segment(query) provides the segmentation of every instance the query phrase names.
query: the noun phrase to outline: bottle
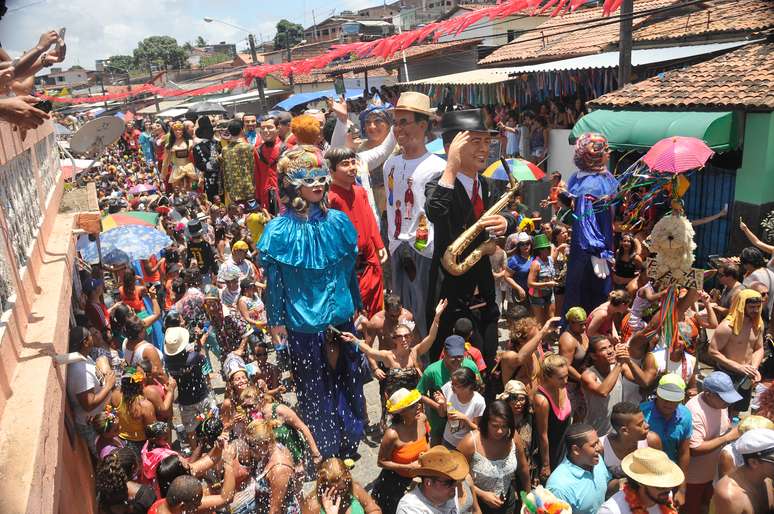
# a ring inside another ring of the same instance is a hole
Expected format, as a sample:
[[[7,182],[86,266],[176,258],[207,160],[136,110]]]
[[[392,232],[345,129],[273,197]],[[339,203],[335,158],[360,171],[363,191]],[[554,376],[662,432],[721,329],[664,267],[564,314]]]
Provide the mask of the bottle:
[[[456,420],[448,420],[448,415],[457,411],[454,409],[451,402],[447,402],[447,423],[449,424],[449,428],[452,433],[457,432],[460,428],[460,421]]]

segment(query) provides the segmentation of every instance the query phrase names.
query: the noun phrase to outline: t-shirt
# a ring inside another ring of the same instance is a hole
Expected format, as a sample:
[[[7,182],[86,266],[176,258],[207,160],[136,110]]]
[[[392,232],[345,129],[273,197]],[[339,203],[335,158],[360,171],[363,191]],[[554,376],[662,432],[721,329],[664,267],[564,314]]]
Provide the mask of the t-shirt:
[[[253,243],[256,244],[260,239],[263,233],[265,226],[269,220],[263,213],[258,213],[254,212],[247,215],[245,220],[245,224],[251,236]]]
[[[565,458],[562,462],[549,476],[546,486],[556,497],[570,504],[573,514],[596,514],[604,501],[608,484],[612,477],[601,457],[598,462],[591,471],[581,468]]]
[[[682,377],[686,383],[693,374],[696,363],[696,358],[684,351],[685,371],[683,371],[683,361],[677,362],[671,361],[668,357],[668,351],[665,349],[661,349],[653,352],[657,367],[658,373],[674,373]]]
[[[487,366],[482,354],[480,350],[474,346],[469,342],[465,342],[465,357],[469,358],[475,362],[479,371],[482,372],[486,370]],[[438,359],[443,359],[445,354],[445,350],[442,350],[441,354]]]
[[[690,442],[690,447],[695,448],[701,445],[704,441],[714,439],[728,431],[731,426],[727,409],[716,409],[706,404],[703,393],[694,397],[685,404],[691,413],[693,430]],[[689,464],[686,474],[686,483],[691,484],[699,484],[711,482],[714,477],[721,449],[720,447],[711,452],[701,455],[692,455]]]
[[[533,261],[533,257],[524,258],[519,255],[513,255],[508,259],[507,263],[508,269],[514,273],[513,279],[526,292],[528,289],[528,276],[532,261]]]
[[[95,394],[99,393],[103,387],[97,375],[95,363],[91,357],[87,356],[84,360],[73,363],[68,366],[67,375],[67,383],[66,388],[75,416],[75,423],[82,425],[87,425],[89,417],[99,413],[103,409],[108,397],[99,405],[90,411],[85,411],[78,402],[77,395],[93,388]]]
[[[673,462],[678,463],[678,449],[681,442],[691,437],[692,433],[692,420],[691,413],[686,406],[679,404],[677,409],[668,420],[663,417],[656,407],[655,400],[652,400],[641,403],[640,407],[643,413],[645,421],[649,424],[650,430],[658,434],[662,442],[663,450]]]
[[[624,491],[619,491],[602,504],[597,514],[629,514],[632,512],[625,499],[625,495]],[[661,514],[660,506],[656,504],[648,508],[646,512],[649,514]]]
[[[478,392],[474,392],[473,397],[468,403],[462,403],[453,391],[451,382],[448,382],[442,386],[441,390],[447,400],[451,404],[450,408],[458,411],[465,415],[471,421],[482,415],[486,407],[486,403],[483,397]],[[445,441],[455,447],[456,447],[459,443],[471,429],[465,424],[460,421],[456,430],[452,430],[452,423],[448,422],[448,417],[447,422],[445,427],[443,436]]]
[[[383,170],[386,199],[388,245],[390,254],[394,253],[401,243],[405,242],[426,258],[432,258],[434,235],[433,224],[426,220],[425,210],[425,185],[445,169],[446,162],[437,155],[427,153],[415,159],[406,159],[401,155],[392,156],[384,163]],[[420,250],[415,247],[416,234],[420,218],[424,218],[428,226],[427,244]]]
[[[417,385],[417,390],[425,396],[432,397],[432,392],[440,390],[450,379],[452,375],[441,359],[431,364],[426,368]],[[425,412],[431,427],[431,434],[437,438],[443,434],[445,426],[445,418],[441,418],[435,411],[435,409],[429,408]],[[476,364],[470,358],[464,358],[461,364],[475,372],[477,377],[480,377]]]
[[[459,514],[458,500],[456,495],[441,506],[437,507],[432,504],[425,496],[418,487],[405,494],[398,504],[396,514]]]
[[[211,245],[202,239],[201,241],[189,241],[187,244],[187,251],[185,259],[185,264],[186,268],[190,268],[192,259],[196,259],[199,268],[205,273],[217,273],[217,266],[213,250]]]
[[[205,399],[209,392],[209,385],[203,367],[205,360],[204,356],[197,352],[193,351],[189,352],[184,351],[174,356],[165,355],[165,361],[168,373],[176,379],[178,392],[177,402],[181,405],[193,405]]]

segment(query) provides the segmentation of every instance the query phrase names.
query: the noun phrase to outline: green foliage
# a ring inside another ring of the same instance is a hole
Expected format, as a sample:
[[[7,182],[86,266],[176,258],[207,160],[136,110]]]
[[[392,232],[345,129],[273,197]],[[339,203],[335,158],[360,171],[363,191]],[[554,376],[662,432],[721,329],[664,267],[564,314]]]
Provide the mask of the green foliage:
[[[288,42],[291,47],[303,40],[303,26],[290,22],[286,19],[282,19],[277,24],[276,29],[277,33],[275,36],[274,41],[275,49],[288,48]]]
[[[198,47],[202,47],[207,46],[207,41],[201,36],[197,36],[196,41],[195,39],[195,44],[194,46]]]
[[[114,67],[118,69],[126,70],[128,71],[136,67],[136,63],[134,57],[129,55],[113,55],[108,58],[109,62],[108,67]]]
[[[185,50],[177,43],[176,39],[168,36],[151,36],[141,41],[133,52],[135,62],[144,64],[151,63],[159,65],[166,69],[169,68],[180,68],[185,65],[187,56]]]
[[[223,53],[216,53],[211,55],[203,56],[200,61],[200,67],[205,67],[214,64],[233,61],[230,55]]]

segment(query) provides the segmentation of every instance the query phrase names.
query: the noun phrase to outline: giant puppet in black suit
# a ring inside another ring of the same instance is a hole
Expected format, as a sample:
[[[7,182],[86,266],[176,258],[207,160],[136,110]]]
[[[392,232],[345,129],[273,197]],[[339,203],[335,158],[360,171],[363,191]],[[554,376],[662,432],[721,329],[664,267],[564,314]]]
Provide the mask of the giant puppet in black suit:
[[[515,230],[516,222],[511,214],[504,211],[482,218],[482,214],[498,200],[493,194],[489,180],[480,174],[487,162],[490,139],[498,133],[485,127],[483,113],[480,109],[446,112],[442,119],[442,135],[447,157],[447,166],[441,176],[427,183],[425,190],[425,212],[435,229],[435,243],[430,276],[430,290],[427,301],[426,312],[432,312],[440,298],[446,298],[449,303],[442,317],[437,336],[429,356],[433,361],[438,357],[444,340],[450,334],[457,319],[464,317],[473,319],[475,330],[472,343],[480,349],[489,369],[493,366],[498,344],[497,325],[499,310],[495,300],[495,285],[489,258],[485,255],[463,275],[455,276],[442,267],[442,258],[447,248],[465,230],[481,219],[482,230],[461,256],[463,258],[490,237],[488,231],[500,236]],[[469,307],[480,298],[487,304],[473,313]]]

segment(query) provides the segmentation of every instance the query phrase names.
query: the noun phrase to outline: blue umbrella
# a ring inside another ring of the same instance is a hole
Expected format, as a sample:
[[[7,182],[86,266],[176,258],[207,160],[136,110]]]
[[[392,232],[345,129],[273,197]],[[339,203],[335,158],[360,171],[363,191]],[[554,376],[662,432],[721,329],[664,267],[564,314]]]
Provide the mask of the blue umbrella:
[[[434,154],[441,156],[445,156],[445,152],[442,139],[440,137],[430,142],[426,146],[428,151]]]
[[[141,225],[125,225],[100,234],[101,249],[103,256],[118,257],[131,260],[146,259],[157,254],[163,249],[172,244],[172,239],[160,231],[153,228]],[[82,251],[83,258],[88,262],[96,262],[98,258],[96,243],[92,243]]]

